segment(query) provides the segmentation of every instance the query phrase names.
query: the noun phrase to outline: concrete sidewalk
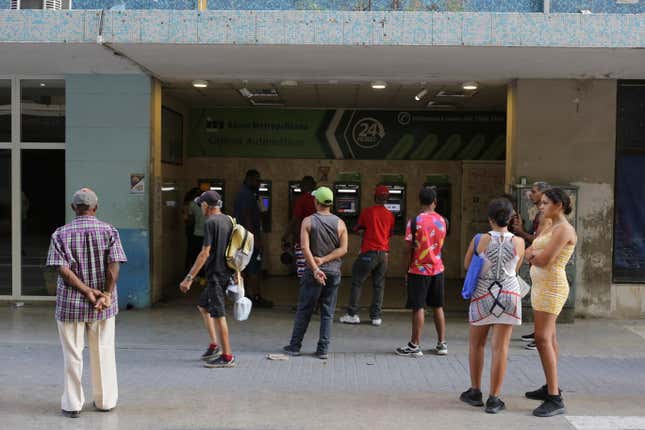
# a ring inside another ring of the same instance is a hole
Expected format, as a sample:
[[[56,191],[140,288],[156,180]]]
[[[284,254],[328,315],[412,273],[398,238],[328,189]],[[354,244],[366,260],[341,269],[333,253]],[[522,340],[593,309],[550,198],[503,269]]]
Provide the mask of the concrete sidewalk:
[[[558,327],[562,354],[560,365],[561,381],[569,415],[546,419],[533,418],[529,413],[538,403],[523,398],[524,391],[541,386],[544,380],[537,352],[525,350],[519,336],[532,330],[530,325],[515,330],[502,397],[506,401],[508,410],[495,417],[457,401],[459,393],[468,387],[467,323],[459,318],[448,320],[448,357],[429,354],[417,359],[394,356],[393,350],[407,341],[410,329],[408,313],[385,313],[383,327],[334,325],[330,359],[324,362],[307,355],[284,361],[267,361],[265,353],[276,352],[289,340],[293,313],[283,310],[255,310],[247,323],[230,322],[232,342],[239,363],[235,369],[205,369],[198,358],[207,343],[199,316],[193,306],[158,306],[151,310],[122,312],[117,319],[117,352],[120,396],[119,407],[108,415],[91,410],[91,389],[86,365],[86,409],[79,420],[64,419],[59,414],[62,385],[62,358],[51,307],[42,305],[17,308],[5,305],[0,310],[0,379],[2,383],[0,398],[1,428],[69,428],[120,429],[124,428],[202,429],[390,429],[410,427],[499,429],[504,428],[645,428],[645,321],[583,320]],[[314,317],[302,352],[313,352],[317,338],[318,320]],[[426,325],[424,351],[431,349],[436,341],[432,325]],[[488,372],[484,376],[484,392],[488,385]]]

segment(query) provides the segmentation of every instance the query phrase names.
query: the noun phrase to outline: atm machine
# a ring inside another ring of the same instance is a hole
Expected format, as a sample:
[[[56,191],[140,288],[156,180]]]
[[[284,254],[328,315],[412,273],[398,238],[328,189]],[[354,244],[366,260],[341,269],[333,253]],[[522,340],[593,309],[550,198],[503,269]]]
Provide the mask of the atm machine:
[[[447,220],[448,224],[447,234],[449,234],[452,221],[451,216],[451,211],[452,193],[451,184],[448,176],[442,175],[436,176],[427,176],[426,181],[423,186],[426,187],[432,187],[435,189],[437,196],[437,204],[436,211]]]
[[[225,180],[216,178],[199,178],[198,181],[198,187],[203,191],[211,190],[212,191],[217,191],[220,195],[222,199],[223,204],[222,209],[224,209],[225,199]]]
[[[341,179],[333,184],[334,198],[334,213],[342,219],[346,224],[349,233],[354,232],[354,228],[357,224],[360,213],[361,187],[360,181],[345,181]]]
[[[295,202],[302,194],[302,191],[300,187],[300,181],[289,181],[288,196],[288,204],[289,210],[288,219],[291,219]]]
[[[395,218],[394,234],[404,234],[407,220],[406,217],[406,186],[401,175],[397,177],[383,177],[383,178],[380,184],[386,186],[389,190],[389,198],[385,205],[386,208],[391,211]]]
[[[272,216],[271,218],[272,208],[272,183],[270,180],[266,180],[262,179],[259,186],[258,193],[258,202],[260,209],[262,231],[266,233],[271,232]]]

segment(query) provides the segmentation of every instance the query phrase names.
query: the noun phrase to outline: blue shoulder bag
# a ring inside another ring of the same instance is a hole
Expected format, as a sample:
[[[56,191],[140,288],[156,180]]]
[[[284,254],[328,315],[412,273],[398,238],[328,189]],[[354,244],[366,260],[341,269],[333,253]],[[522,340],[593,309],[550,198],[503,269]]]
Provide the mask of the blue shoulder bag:
[[[484,264],[484,259],[478,254],[477,250],[481,234],[476,234],[474,240],[474,252],[466,274],[466,275],[462,289],[461,294],[464,299],[470,299],[475,291],[480,273]]]

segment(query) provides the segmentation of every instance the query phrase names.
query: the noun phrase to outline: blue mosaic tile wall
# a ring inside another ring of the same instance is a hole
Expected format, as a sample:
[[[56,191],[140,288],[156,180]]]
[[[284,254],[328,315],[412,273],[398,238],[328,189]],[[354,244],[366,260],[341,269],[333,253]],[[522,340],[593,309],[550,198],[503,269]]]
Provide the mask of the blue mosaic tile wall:
[[[589,10],[593,13],[645,13],[645,1],[641,0],[635,4],[617,4],[616,1],[604,0],[551,0],[551,12],[556,13],[576,13],[581,11],[579,10]]]
[[[493,12],[519,12],[523,13],[542,12],[543,0],[351,0],[208,0],[208,10],[333,10],[350,11],[363,10],[384,11],[392,10],[415,11]],[[158,9],[191,10],[196,9],[197,0],[73,0],[73,9],[114,9],[133,10]],[[645,0],[641,0],[635,4],[619,4],[614,0],[551,0],[551,13],[578,13],[582,10],[589,10],[594,13],[645,13]],[[8,9],[10,0],[3,0],[4,6]]]

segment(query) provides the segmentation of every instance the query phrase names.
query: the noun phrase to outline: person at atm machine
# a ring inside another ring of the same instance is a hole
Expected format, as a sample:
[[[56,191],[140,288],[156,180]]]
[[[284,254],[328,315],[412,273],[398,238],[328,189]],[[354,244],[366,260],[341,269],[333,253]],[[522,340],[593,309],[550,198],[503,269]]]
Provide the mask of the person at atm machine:
[[[300,244],[300,233],[302,221],[307,217],[316,213],[315,198],[311,193],[316,187],[316,182],[312,176],[303,176],[300,186],[301,190],[301,195],[294,201],[293,212],[291,218],[285,232],[282,237],[283,248],[289,248],[293,242],[298,279],[302,278],[306,265],[306,260]]]
[[[381,316],[385,283],[385,276],[388,265],[389,242],[395,223],[395,216],[384,206],[389,197],[389,188],[383,185],[378,185],[375,190],[374,198],[375,204],[368,208],[362,210],[354,230],[363,232],[361,251],[353,265],[352,272],[352,283],[347,313],[340,318],[340,323],[353,324],[360,324],[358,310],[362,284],[371,274],[373,283],[372,303],[370,309],[370,317],[372,325],[379,326],[383,323]]]
[[[258,201],[258,195],[261,178],[260,174],[256,169],[251,169],[246,172],[243,184],[235,198],[234,211],[234,219],[254,235],[254,252],[248,265],[243,273],[247,282],[247,292],[255,306],[268,308],[273,307],[273,302],[262,297],[261,292],[262,250],[261,219],[260,209]]]
[[[406,227],[405,241],[409,243],[410,257],[410,263],[406,276],[408,296],[406,307],[412,309],[412,330],[410,342],[406,345],[395,350],[396,355],[411,357],[419,357],[423,355],[420,344],[421,334],[425,321],[424,310],[426,306],[432,307],[436,332],[439,340],[434,351],[437,355],[447,355],[448,349],[445,340],[445,318],[443,310],[445,294],[444,289],[444,267],[441,256],[442,249],[446,235],[446,225],[443,217],[435,211],[437,204],[437,196],[435,190],[429,187],[423,187],[419,194],[419,202],[421,206],[421,213],[409,220]]]

